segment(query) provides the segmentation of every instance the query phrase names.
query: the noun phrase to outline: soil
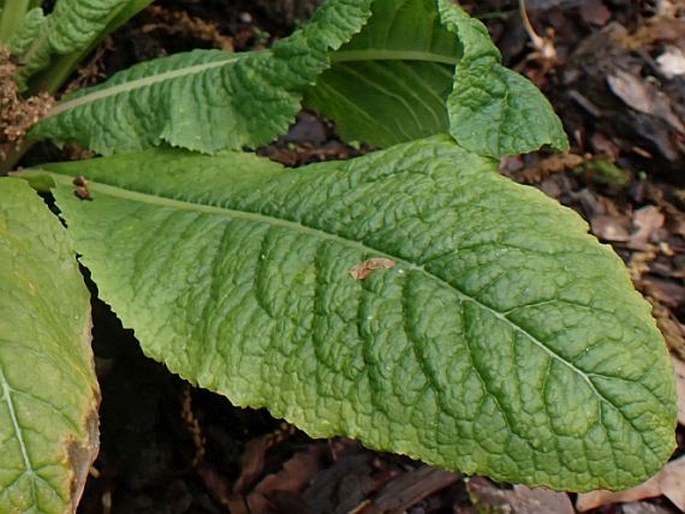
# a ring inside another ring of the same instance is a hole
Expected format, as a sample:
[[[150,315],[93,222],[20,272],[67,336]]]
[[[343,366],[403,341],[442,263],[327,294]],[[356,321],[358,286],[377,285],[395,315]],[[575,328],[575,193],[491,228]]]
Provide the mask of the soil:
[[[518,181],[532,185],[583,215],[601,241],[611,244],[630,269],[636,286],[654,306],[654,313],[674,355],[685,360],[685,188],[685,73],[677,67],[685,49],[685,6],[682,1],[588,0],[529,0],[527,14],[540,37],[537,49],[531,42],[514,1],[461,2],[487,24],[506,64],[531,78],[548,96],[569,134],[573,150],[560,156],[541,152],[504,159],[500,171]],[[94,288],[94,346],[102,392],[101,417],[101,452],[92,469],[78,513],[86,514],[357,513],[407,512],[417,514],[496,512],[534,513],[575,512],[572,495],[561,494],[539,499],[524,489],[433,469],[407,458],[373,452],[348,439],[314,440],[262,410],[236,409],[224,398],[193,387],[143,355],[131,331],[125,330],[106,305],[97,300]],[[220,48],[240,51],[263,47],[284,36],[311,13],[318,1],[290,0],[221,1],[171,0],[152,6],[111,36],[74,77],[69,88],[92,84],[138,61],[197,48]],[[291,167],[316,160],[351,157],[365,150],[349,148],[336,137],[334,125],[303,111],[287,136],[258,151]],[[665,497],[624,504],[608,504],[592,512],[631,514],[679,512]],[[25,156],[23,165],[65,155],[42,144]],[[677,456],[683,453],[685,433],[679,426]]]

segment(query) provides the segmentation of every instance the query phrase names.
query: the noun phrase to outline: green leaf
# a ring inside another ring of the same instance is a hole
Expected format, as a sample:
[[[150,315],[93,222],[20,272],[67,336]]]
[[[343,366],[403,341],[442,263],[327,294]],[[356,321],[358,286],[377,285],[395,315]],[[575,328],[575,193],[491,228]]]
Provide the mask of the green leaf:
[[[211,154],[223,148],[253,147],[270,141],[285,131],[299,109],[302,92],[328,65],[328,51],[339,47],[359,31],[370,14],[370,0],[329,0],[318,10],[309,24],[289,37],[277,43],[271,51],[231,54],[218,51],[196,51],[140,64],[116,75],[102,85],[80,91],[59,104],[32,132],[33,138],[50,138],[60,144],[72,139],[102,154],[142,149],[164,142]]]
[[[622,261],[607,247],[599,244],[579,217],[533,189],[518,185],[495,173],[495,162],[463,150],[445,136],[397,146],[357,159],[289,169],[250,154],[226,153],[211,158],[168,149],[82,162],[45,165],[57,185],[55,197],[102,296],[137,334],[145,352],[181,375],[244,406],[266,407],[315,436],[349,435],[371,447],[403,453],[449,469],[488,474],[497,479],[574,490],[628,487],[658,471],[673,449],[676,410],[670,359],[647,303],[633,289]],[[90,178],[92,201],[77,200],[68,174]]]
[[[537,149],[545,143],[558,150],[567,150],[568,142],[560,121],[547,100],[533,84],[523,77],[502,66],[499,52],[490,39],[486,28],[481,22],[471,17],[450,0],[437,0],[443,24],[457,35],[463,47],[463,53],[455,71],[454,88],[447,101],[450,124],[449,132],[462,146],[481,155],[498,158],[507,155],[515,155]]]
[[[22,22],[27,12],[31,10],[34,6],[36,0],[14,0],[6,3],[5,0],[0,0],[0,44],[6,45]]]
[[[47,19],[41,7],[35,7],[27,12],[16,30],[9,41],[8,46],[14,55],[20,56],[25,54],[35,41],[39,39],[46,28],[46,23]],[[26,81],[33,73],[48,66],[50,59],[50,50],[48,46],[44,46],[35,51],[31,58],[31,62],[24,62],[15,77],[15,79],[19,87],[20,91],[24,92],[28,88]]]
[[[448,119],[445,103],[453,85],[454,68],[462,49],[454,34],[440,24],[435,0],[374,0],[373,15],[360,33],[331,56],[332,65],[306,93],[305,103],[334,120],[342,137],[347,140],[362,140],[378,146],[386,146],[448,131]]]
[[[109,23],[131,0],[59,0],[50,14],[44,17],[41,8],[36,7],[28,12],[15,38],[12,42],[16,49],[22,50],[19,56],[23,66],[17,79],[23,84],[33,75],[49,66],[52,56],[69,54],[88,48],[94,40],[98,38]]]
[[[23,180],[0,179],[0,329],[0,479],[0,513],[74,513],[90,467],[98,449],[97,411],[99,395],[90,346],[90,311],[89,296],[78,269],[72,244],[59,222]]]
[[[16,55],[21,55],[25,53],[31,45],[40,35],[45,28],[45,22],[46,18],[41,7],[35,7],[27,12],[16,30],[9,41],[9,49]]]
[[[306,103],[335,121],[344,140],[364,140],[380,147],[448,131],[463,146],[479,154],[498,158],[510,154],[518,154],[536,149],[546,143],[560,150],[568,147],[562,125],[544,96],[526,79],[500,65],[501,57],[481,22],[469,16],[452,1],[420,0],[374,0],[372,17],[362,31],[331,57],[333,64],[307,92]]]

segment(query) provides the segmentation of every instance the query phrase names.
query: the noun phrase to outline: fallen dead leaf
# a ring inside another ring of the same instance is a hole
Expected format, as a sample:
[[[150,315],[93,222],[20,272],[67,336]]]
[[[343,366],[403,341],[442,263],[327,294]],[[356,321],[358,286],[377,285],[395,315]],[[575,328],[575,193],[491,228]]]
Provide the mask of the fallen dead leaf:
[[[452,484],[461,478],[460,474],[452,473],[427,466],[422,466],[418,468],[398,476],[388,482],[373,500],[367,500],[361,503],[350,512],[356,514],[400,514],[406,512],[412,507],[428,496]]]
[[[662,333],[666,341],[668,348],[676,355],[685,360],[685,331],[682,324],[678,320],[671,310],[664,306],[657,300],[650,296],[648,299],[652,304],[653,315],[656,319],[658,328]]]
[[[592,233],[600,239],[604,241],[621,242],[628,242],[631,238],[627,228],[629,223],[627,219],[621,216],[601,215],[592,218],[591,221]]]
[[[605,26],[610,21],[612,14],[611,12],[601,0],[589,0],[581,4],[580,11],[581,18],[586,22],[598,26]]]
[[[658,301],[662,305],[670,309],[676,310],[683,304],[685,304],[685,287],[673,281],[651,275],[647,277],[644,277],[640,285],[641,291]]]
[[[233,492],[237,494],[245,494],[258,477],[263,473],[266,457],[266,453],[270,446],[268,439],[264,437],[260,437],[251,440],[246,443],[241,459],[241,473],[233,487]]]
[[[379,486],[373,476],[374,472],[373,456],[367,452],[361,452],[351,447],[346,453],[336,460],[332,466],[318,473],[302,496],[308,508],[308,513],[331,512],[350,512],[357,506],[373,491],[378,490]]]
[[[685,512],[685,457],[681,457],[669,463],[660,473],[662,478],[660,483],[663,495],[667,498],[683,512]]]
[[[248,491],[250,487],[255,481],[263,473],[267,451],[294,434],[296,430],[294,426],[283,422],[280,427],[273,432],[251,440],[246,444],[241,459],[241,474],[233,486],[233,492],[237,494],[242,494]]]
[[[280,492],[297,493],[301,492],[320,470],[325,448],[325,444],[312,445],[305,451],[297,453],[289,460],[283,464],[283,468],[275,474],[271,474],[264,478],[247,497],[247,502],[250,514],[268,514],[272,511],[269,507],[270,503],[269,498]]]
[[[659,207],[653,205],[649,205],[635,211],[633,215],[633,224],[636,229],[630,236],[629,247],[636,249],[645,249],[648,243],[655,238],[657,231],[664,225],[665,217],[660,211]]]
[[[393,268],[396,264],[394,260],[382,257],[368,259],[350,269],[350,273],[353,278],[357,280],[364,280],[370,275],[372,271],[379,269],[388,269]]]
[[[658,248],[654,245],[646,245],[645,251],[637,251],[632,254],[629,265],[630,274],[633,281],[640,288],[643,274],[648,273],[650,264],[658,257]]]
[[[607,77],[607,82],[612,92],[627,105],[637,111],[660,118],[673,129],[685,135],[685,127],[673,110],[668,96],[660,91],[654,86],[643,78],[625,71],[618,69]]]
[[[660,506],[653,503],[645,502],[639,501],[641,502],[633,502],[623,505],[622,508],[623,514],[671,514],[672,510],[668,510]]]
[[[528,163],[524,169],[520,171],[523,166],[522,161],[510,158],[502,163],[506,166],[506,170],[510,172],[521,171],[518,174],[518,179],[525,183],[530,184],[538,183],[553,174],[576,168],[584,163],[585,159],[583,156],[569,152],[554,154],[541,160]]]
[[[685,511],[685,457],[681,457],[668,463],[664,468],[651,478],[637,486],[623,491],[615,492],[604,490],[600,490],[578,495],[576,502],[576,508],[580,513],[609,504],[630,502],[664,495],[682,511]]]
[[[469,481],[467,486],[472,502],[479,507],[483,507],[488,512],[493,509],[497,512],[507,512],[513,514],[538,514],[542,512],[546,514],[574,514],[574,509],[568,494],[541,488],[530,488],[526,486],[516,485],[513,490],[500,489],[488,480],[481,477],[473,477]]]

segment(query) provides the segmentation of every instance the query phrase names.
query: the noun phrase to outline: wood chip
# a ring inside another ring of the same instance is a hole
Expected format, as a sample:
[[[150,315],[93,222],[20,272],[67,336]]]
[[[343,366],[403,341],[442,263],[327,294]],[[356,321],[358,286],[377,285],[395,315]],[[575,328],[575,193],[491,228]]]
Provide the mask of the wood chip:
[[[422,466],[407,473],[400,475],[386,484],[375,499],[363,502],[350,512],[361,514],[398,514],[403,513],[430,495],[449,486],[461,478],[460,474],[452,473],[426,466]]]

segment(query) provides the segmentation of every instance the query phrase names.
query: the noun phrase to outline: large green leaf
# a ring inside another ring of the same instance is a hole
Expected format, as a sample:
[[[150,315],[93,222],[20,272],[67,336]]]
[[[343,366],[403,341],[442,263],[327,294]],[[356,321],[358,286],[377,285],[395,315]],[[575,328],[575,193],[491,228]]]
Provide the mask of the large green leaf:
[[[316,109],[335,121],[341,136],[348,140],[361,140],[380,146],[386,146],[448,131],[448,120],[445,102],[452,89],[454,69],[462,48],[454,34],[441,25],[435,0],[374,0],[372,17],[361,32],[331,56],[332,65],[306,93],[305,104]]]
[[[645,301],[633,289],[621,259],[586,233],[587,226],[576,214],[535,191],[497,175],[494,162],[463,150],[445,136],[397,146],[352,161],[317,164],[290,171],[250,154],[226,153],[211,158],[168,149],[82,162],[45,165],[57,185],[55,197],[102,296],[137,334],[145,351],[177,373],[226,396],[237,405],[264,406],[316,436],[343,434],[358,438],[370,447],[404,453],[445,468],[488,474],[498,479],[575,490],[625,487],[641,481],[660,468],[672,450],[676,410],[669,356]],[[73,195],[70,174],[90,178],[91,202]]]
[[[336,121],[343,138],[363,140],[381,147],[447,131],[463,146],[482,155],[497,157],[531,151],[545,144],[565,150],[567,143],[561,123],[542,94],[526,79],[501,65],[501,57],[481,22],[470,17],[452,1],[420,0],[374,0],[372,17],[362,31],[331,57],[333,64],[307,92],[306,103]]]
[[[34,138],[50,138],[59,144],[73,139],[103,154],[141,149],[164,142],[203,152],[212,153],[224,148],[252,147],[268,142],[286,131],[299,109],[302,92],[328,65],[328,51],[339,47],[361,29],[370,14],[370,0],[330,0],[318,10],[309,24],[289,37],[277,43],[271,51],[232,54],[218,51],[195,51],[139,64],[114,76],[104,84],[77,92],[55,107],[32,132]]]
[[[75,512],[89,469],[98,449],[97,409],[99,396],[90,347],[90,311],[89,296],[78,269],[72,244],[59,222],[23,180],[0,179],[0,333],[0,468],[0,513],[60,513]]]

